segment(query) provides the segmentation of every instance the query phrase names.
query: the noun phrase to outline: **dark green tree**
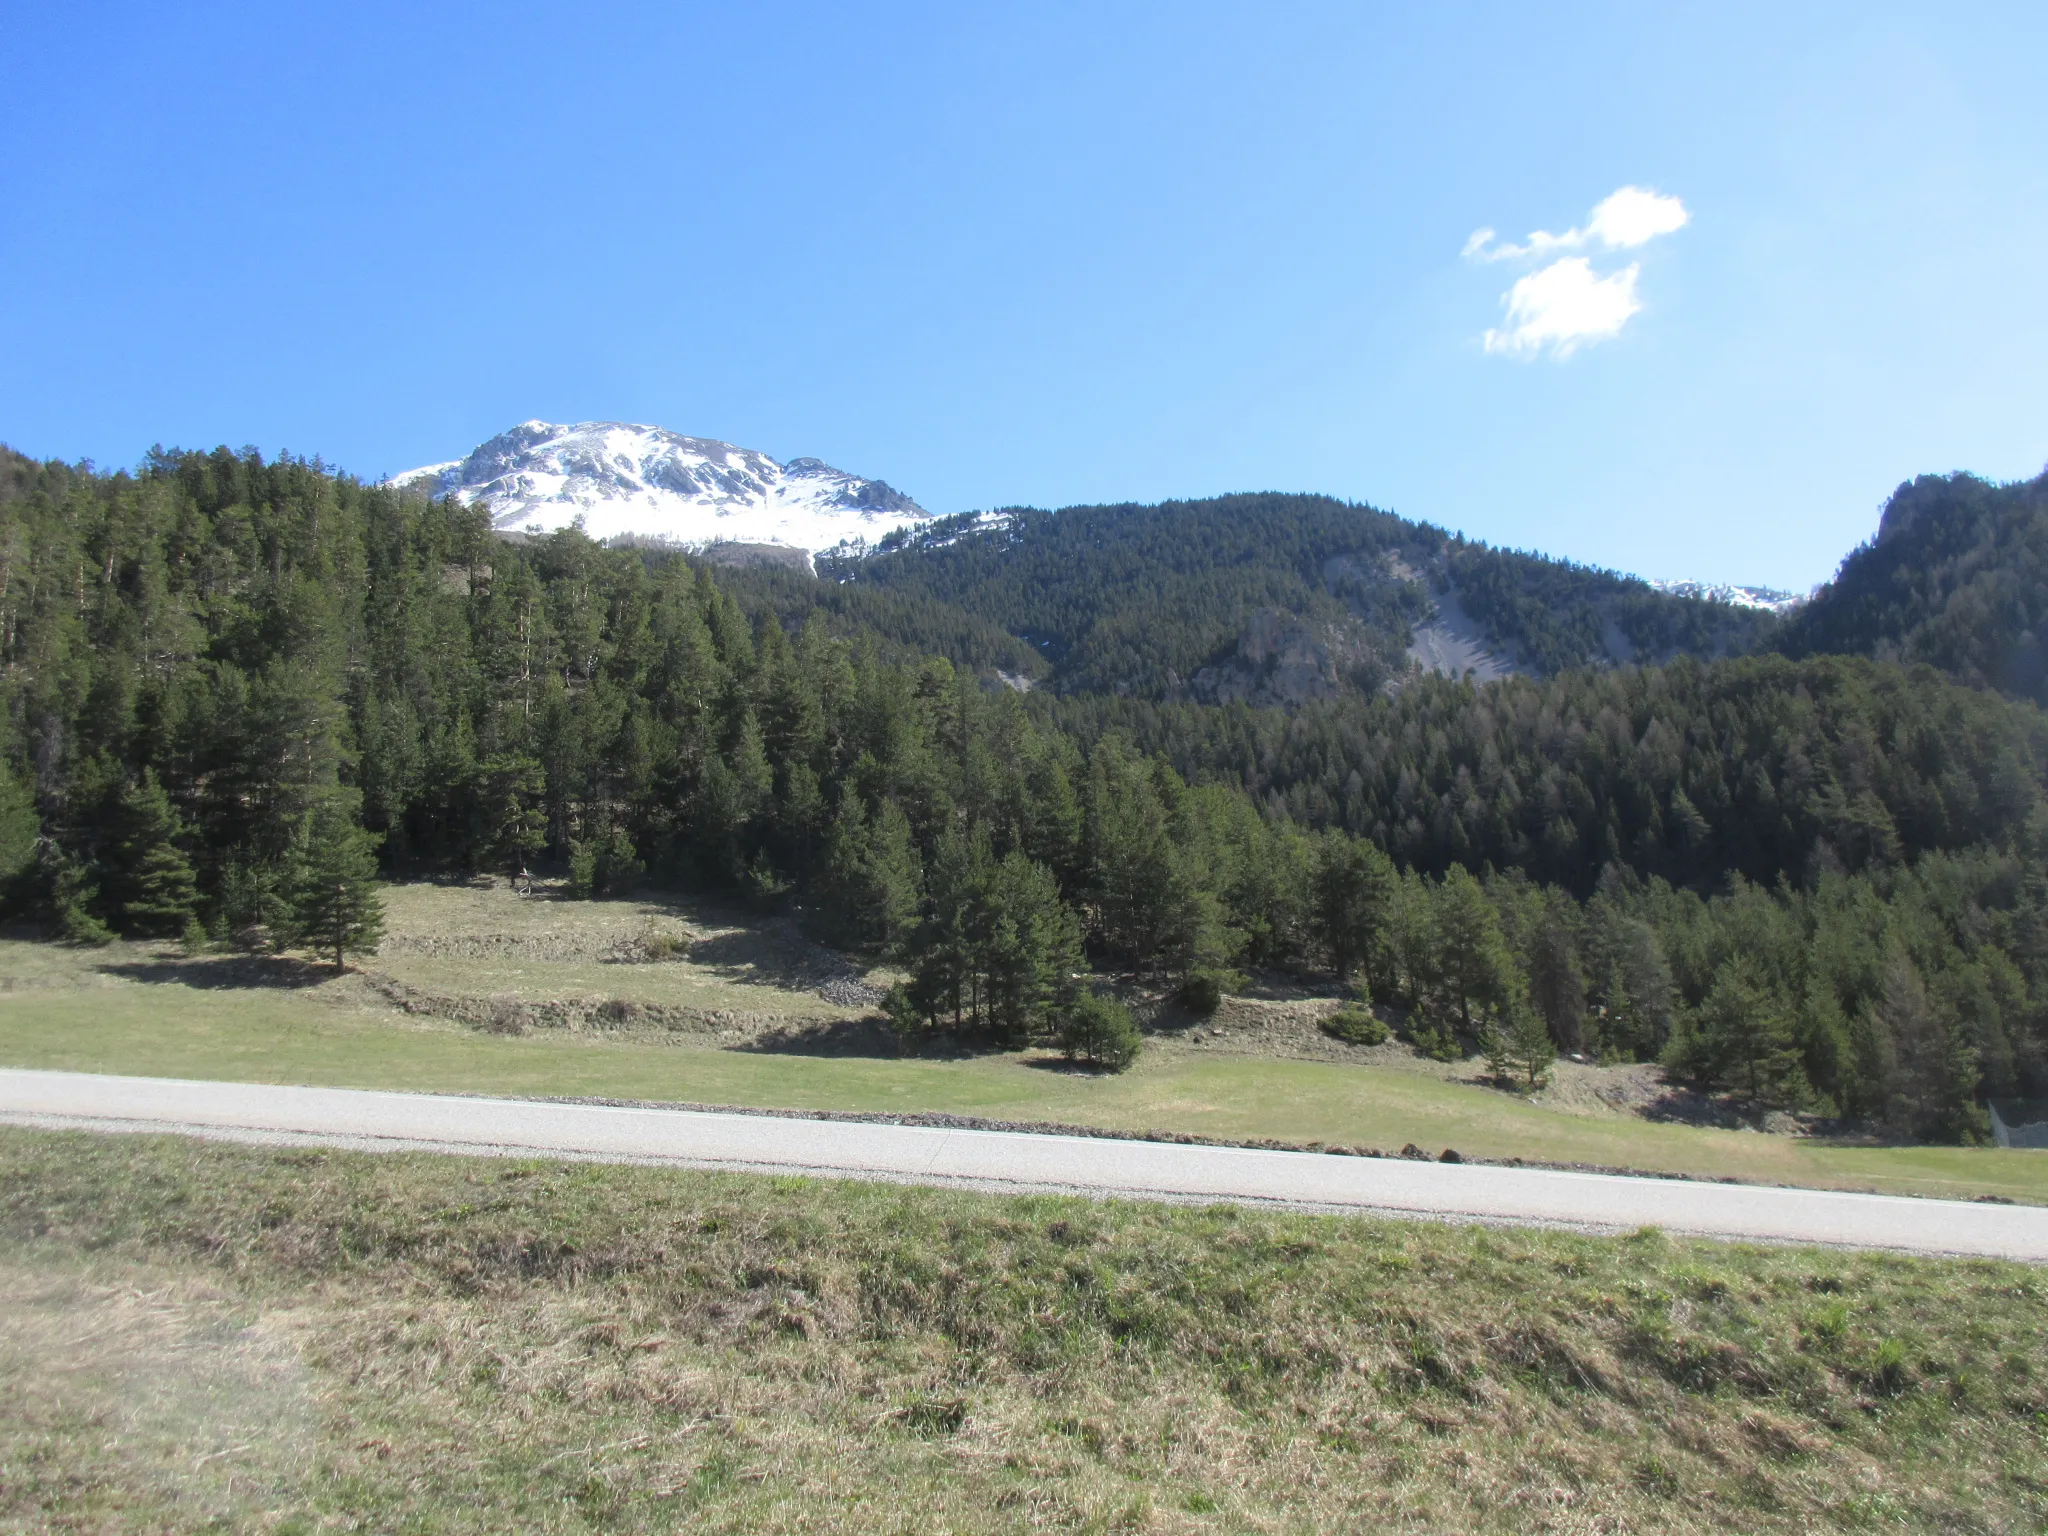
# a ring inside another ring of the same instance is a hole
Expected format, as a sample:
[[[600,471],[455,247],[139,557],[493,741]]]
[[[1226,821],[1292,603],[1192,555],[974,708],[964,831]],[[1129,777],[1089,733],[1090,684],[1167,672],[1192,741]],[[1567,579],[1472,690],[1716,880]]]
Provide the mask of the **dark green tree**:
[[[818,893],[818,927],[838,942],[891,955],[900,954],[917,924],[923,892],[923,867],[902,807],[886,799],[871,816],[856,793],[844,796],[830,833]]]
[[[542,801],[546,781],[541,764],[534,758],[518,754],[500,754],[486,759],[480,766],[486,822],[483,841],[488,857],[516,878],[547,844],[547,817]]]
[[[1526,967],[1530,997],[1553,1042],[1564,1051],[1578,1052],[1583,1044],[1583,1026],[1586,1003],[1585,990],[1573,928],[1577,909],[1564,893],[1554,891],[1546,895],[1543,912],[1530,937]]]
[[[124,931],[155,937],[181,936],[194,921],[200,900],[192,863],[175,841],[183,831],[154,772],[145,771],[142,781],[124,792],[118,812],[119,834],[102,866],[108,871],[108,896]]]
[[[1505,1016],[1489,1028],[1486,1045],[1490,1070],[1502,1078],[1521,1078],[1525,1089],[1532,1093],[1542,1086],[1546,1074],[1555,1061],[1557,1054],[1550,1027],[1538,1010],[1526,1003],[1517,1003],[1506,1010]]]
[[[1906,954],[1894,952],[1887,965],[1883,993],[1873,1009],[1888,1050],[1886,1122],[1894,1134],[1909,1138],[1972,1142],[1984,1139],[1986,1116],[1972,1101],[1978,1074],[1978,1059],[1953,1016],[1930,996],[1917,968]]]
[[[1478,882],[1462,867],[1452,867],[1434,892],[1429,911],[1433,919],[1436,983],[1443,1004],[1466,1036],[1477,1035],[1492,1016],[1520,1000],[1525,987],[1503,934],[1497,912]]]
[[[1122,1072],[1134,1064],[1143,1047],[1143,1037],[1128,1008],[1116,1000],[1085,989],[1076,994],[1066,1008],[1059,1024],[1058,1041],[1068,1060],[1081,1061],[1104,1071]]]
[[[1399,893],[1398,876],[1389,858],[1373,844],[1335,832],[1321,840],[1314,875],[1316,927],[1341,982],[1349,982],[1354,970],[1363,970],[1366,991],[1381,998],[1390,995],[1394,969],[1394,909]]]
[[[308,816],[289,886],[291,933],[297,941],[321,953],[332,955],[335,971],[344,970],[346,953],[373,953],[381,940],[383,916],[375,853],[379,838],[358,825],[350,808],[339,796],[317,803]]]
[[[996,863],[985,889],[986,911],[977,918],[980,940],[975,961],[983,977],[980,988],[990,1026],[1002,1038],[1018,1046],[1049,1030],[1062,1001],[1073,993],[1082,964],[1079,924],[1062,899],[1051,871],[1015,850]]]
[[[0,908],[6,905],[18,894],[18,887],[32,870],[41,830],[32,792],[9,773],[4,758],[0,758]]]
[[[1723,963],[1695,1016],[1674,1037],[1669,1063],[1677,1070],[1705,1085],[1734,1089],[1757,1105],[1798,1108],[1808,1096],[1794,1015],[1783,998],[1764,981],[1753,959],[1740,955]]]

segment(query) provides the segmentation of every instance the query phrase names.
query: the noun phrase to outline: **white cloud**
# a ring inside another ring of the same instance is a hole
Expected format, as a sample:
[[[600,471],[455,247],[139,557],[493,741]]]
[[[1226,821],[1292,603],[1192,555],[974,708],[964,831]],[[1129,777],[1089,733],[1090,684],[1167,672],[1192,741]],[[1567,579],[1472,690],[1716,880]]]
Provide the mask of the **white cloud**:
[[[1637,262],[1606,276],[1597,274],[1586,256],[1564,257],[1518,280],[1504,298],[1508,318],[1505,329],[1485,331],[1483,340],[1486,351],[1520,355],[1547,353],[1561,359],[1585,344],[1613,337],[1642,306],[1636,291],[1640,267]]]
[[[1643,307],[1637,292],[1640,262],[1603,275],[1588,256],[1558,254],[1592,248],[1607,252],[1637,249],[1690,223],[1690,213],[1679,198],[1636,186],[1623,186],[1596,204],[1585,224],[1558,234],[1535,230],[1522,243],[1497,244],[1497,232],[1489,226],[1474,231],[1462,249],[1463,258],[1476,261],[1535,260],[1545,264],[1516,281],[1502,299],[1507,323],[1484,333],[1483,345],[1490,354],[1568,356],[1583,345],[1611,338]]]
[[[1609,249],[1638,247],[1659,236],[1677,231],[1689,222],[1691,215],[1679,198],[1632,186],[1623,186],[1593,209],[1587,233]]]
[[[1467,259],[1492,259],[1487,253],[1486,247],[1496,238],[1496,231],[1490,227],[1482,227],[1471,233],[1460,254]]]
[[[1633,186],[1622,186],[1594,207],[1586,225],[1555,234],[1540,230],[1531,232],[1524,244],[1493,245],[1497,233],[1491,227],[1475,230],[1461,253],[1468,259],[1494,261],[1546,256],[1556,251],[1581,249],[1593,243],[1610,250],[1638,247],[1663,234],[1674,232],[1688,224],[1691,216],[1680,198]]]

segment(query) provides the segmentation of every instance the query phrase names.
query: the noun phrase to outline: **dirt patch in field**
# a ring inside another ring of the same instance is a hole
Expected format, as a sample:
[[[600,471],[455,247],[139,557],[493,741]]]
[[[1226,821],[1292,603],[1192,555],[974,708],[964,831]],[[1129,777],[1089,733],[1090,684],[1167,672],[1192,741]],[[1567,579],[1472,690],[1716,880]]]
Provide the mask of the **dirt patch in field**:
[[[0,1382],[13,1441],[63,1447],[68,1476],[61,1488],[51,1485],[48,1456],[24,1456],[0,1497],[0,1511],[33,1509],[54,1496],[78,1522],[63,1529],[246,1529],[268,1506],[297,1496],[300,1477],[319,1440],[319,1415],[296,1328],[288,1313],[259,1311],[215,1281],[93,1264],[26,1266],[12,1260],[0,1266]]]
[[[847,1026],[871,1014],[884,986],[844,956],[811,942],[786,918],[763,919],[699,901],[656,896],[575,902],[547,884],[524,896],[501,880],[393,887],[387,895],[386,937],[377,955],[363,967],[365,984],[382,1000],[403,1010],[506,1034],[550,1029],[686,1039],[705,1044],[742,1044]]]
[[[1254,1056],[1385,1065],[1407,1065],[1424,1059],[1396,1040],[1374,1048],[1349,1045],[1325,1033],[1321,1023],[1350,1003],[1339,996],[1281,995],[1227,995],[1213,1015],[1196,1019],[1168,999],[1132,999],[1153,1044],[1198,1054]],[[1427,1062],[1425,1069],[1436,1075],[1439,1064]]]

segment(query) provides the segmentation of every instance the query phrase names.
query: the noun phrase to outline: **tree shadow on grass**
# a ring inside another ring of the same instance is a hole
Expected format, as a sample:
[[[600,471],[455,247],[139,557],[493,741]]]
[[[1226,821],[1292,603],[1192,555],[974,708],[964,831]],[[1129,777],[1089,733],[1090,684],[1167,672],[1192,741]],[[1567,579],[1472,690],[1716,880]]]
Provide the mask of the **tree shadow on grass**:
[[[1114,1076],[1112,1071],[1085,1061],[1070,1059],[1062,1055],[1043,1055],[1027,1058],[1022,1064],[1031,1069],[1062,1075],[1089,1078]]]
[[[783,1026],[729,1048],[748,1053],[933,1061],[960,1061],[1009,1054],[1015,1047],[990,1039],[947,1032],[927,1035],[906,1053],[885,1019],[877,1014],[857,1019],[822,1021],[813,1024]]]
[[[217,991],[255,989],[305,989],[333,979],[335,972],[329,965],[289,956],[236,955],[190,959],[141,960],[102,964],[94,969],[102,974],[142,983],[180,985],[200,990]]]
[[[688,962],[713,970],[722,980],[741,985],[763,985],[787,990],[812,991],[835,981],[859,986],[859,968],[832,952],[790,933],[759,929],[719,932],[695,940],[688,946]]]
[[[782,1026],[731,1047],[745,1053],[834,1057],[896,1058],[902,1054],[894,1035],[879,1018],[821,1021],[815,1024]]]

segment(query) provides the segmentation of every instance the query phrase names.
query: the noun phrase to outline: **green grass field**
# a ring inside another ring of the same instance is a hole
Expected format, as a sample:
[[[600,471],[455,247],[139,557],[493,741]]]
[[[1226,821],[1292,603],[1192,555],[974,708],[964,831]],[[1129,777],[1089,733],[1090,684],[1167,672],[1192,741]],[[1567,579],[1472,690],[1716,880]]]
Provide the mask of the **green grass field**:
[[[2035,1532],[2048,1521],[2048,1288],[2025,1266],[1476,1228],[611,1167],[225,1146],[181,1139],[0,1131],[0,1532],[998,1532]]]
[[[704,1043],[546,1031],[513,1037],[484,1034],[444,1021],[408,1017],[336,985],[210,988],[185,983],[174,965],[150,969],[123,952],[84,952],[15,940],[0,946],[0,1065],[131,1074],[512,1095],[599,1096],[769,1107],[895,1112],[947,1111],[1005,1119],[1398,1149],[1409,1142],[1477,1157],[1584,1163],[1760,1181],[1965,1197],[1985,1194],[2048,1201],[2048,1153],[1956,1148],[1855,1148],[1775,1136],[1652,1123],[1628,1116],[1569,1114],[1423,1073],[1352,1064],[1154,1052],[1124,1077],[1099,1078],[1057,1070],[1050,1059],[1013,1054],[944,1061],[788,1054],[711,1048]],[[755,988],[765,1007],[790,994]]]

